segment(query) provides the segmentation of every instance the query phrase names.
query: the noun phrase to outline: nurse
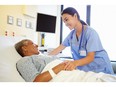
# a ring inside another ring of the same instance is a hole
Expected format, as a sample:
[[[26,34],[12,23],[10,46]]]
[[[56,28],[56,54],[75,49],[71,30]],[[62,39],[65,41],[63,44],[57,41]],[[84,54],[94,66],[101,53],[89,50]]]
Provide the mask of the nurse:
[[[87,71],[102,72],[110,74],[113,74],[113,70],[107,53],[103,47],[99,37],[96,31],[85,23],[85,22],[81,20],[79,15],[77,11],[73,8],[71,7],[69,7],[63,10],[61,15],[62,17],[62,19],[65,24],[71,31],[69,34],[65,39],[60,46],[59,46],[51,52],[50,51],[49,55],[56,55],[64,49],[69,46],[70,46],[72,52],[72,56],[74,60],[75,61],[65,61],[66,63],[65,70],[72,70],[77,68],[78,69],[82,70]]]

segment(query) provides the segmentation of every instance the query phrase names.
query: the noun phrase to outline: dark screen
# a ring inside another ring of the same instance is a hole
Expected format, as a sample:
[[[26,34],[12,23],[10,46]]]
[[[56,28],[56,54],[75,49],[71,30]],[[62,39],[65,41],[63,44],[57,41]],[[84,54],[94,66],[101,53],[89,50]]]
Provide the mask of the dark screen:
[[[37,20],[36,31],[43,32],[55,33],[56,23],[56,16],[47,15],[45,14],[37,13]]]

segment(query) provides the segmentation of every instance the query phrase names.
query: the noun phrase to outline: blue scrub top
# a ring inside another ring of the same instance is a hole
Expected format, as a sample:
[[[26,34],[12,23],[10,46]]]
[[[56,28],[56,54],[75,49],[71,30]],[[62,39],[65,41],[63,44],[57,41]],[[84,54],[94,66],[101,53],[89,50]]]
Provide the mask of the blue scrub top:
[[[80,56],[79,50],[85,50],[87,55],[88,52],[95,52],[95,56],[94,61],[86,65],[82,66],[78,66],[77,68],[81,70],[87,71],[102,72],[110,74],[114,74],[109,58],[107,53],[104,49],[102,45],[99,37],[96,31],[89,26],[87,26],[85,30],[84,28],[82,42],[81,39],[81,34],[78,38],[78,41],[76,35],[76,30],[72,30],[69,34],[65,39],[62,44],[63,45],[67,47],[68,46],[72,47],[71,48],[72,56],[74,60],[78,60],[85,57],[86,56]],[[82,45],[80,48],[82,49],[79,49],[80,44],[80,40],[81,41],[81,45]]]

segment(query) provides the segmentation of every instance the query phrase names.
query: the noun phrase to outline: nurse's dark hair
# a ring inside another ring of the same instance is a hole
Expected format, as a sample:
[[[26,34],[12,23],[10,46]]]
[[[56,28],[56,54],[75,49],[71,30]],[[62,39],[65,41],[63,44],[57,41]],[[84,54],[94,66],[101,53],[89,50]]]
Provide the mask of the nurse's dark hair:
[[[70,14],[68,15],[74,16],[75,12],[76,13],[78,20],[82,23],[80,24],[87,25],[87,23],[85,23],[82,19],[81,21],[80,16],[76,9],[72,7],[67,7],[69,8],[65,8],[62,12],[61,15],[66,14]]]

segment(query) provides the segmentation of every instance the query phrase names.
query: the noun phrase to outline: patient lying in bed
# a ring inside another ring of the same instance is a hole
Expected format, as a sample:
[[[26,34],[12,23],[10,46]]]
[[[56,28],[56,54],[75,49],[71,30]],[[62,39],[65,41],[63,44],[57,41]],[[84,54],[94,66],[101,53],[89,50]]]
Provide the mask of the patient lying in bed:
[[[65,70],[65,68],[66,62],[64,62],[56,58],[49,56],[39,55],[38,46],[31,41],[31,40],[26,39],[21,41],[16,44],[15,43],[15,47],[17,51],[23,58],[18,61],[17,64],[17,69],[22,77],[27,81],[32,82],[30,81],[39,82],[49,82],[47,81],[54,82],[68,82],[85,81],[83,82],[88,81],[94,81],[98,82],[107,81],[116,81],[116,77],[115,76],[103,73],[86,72],[78,70],[71,70],[69,71]]]

